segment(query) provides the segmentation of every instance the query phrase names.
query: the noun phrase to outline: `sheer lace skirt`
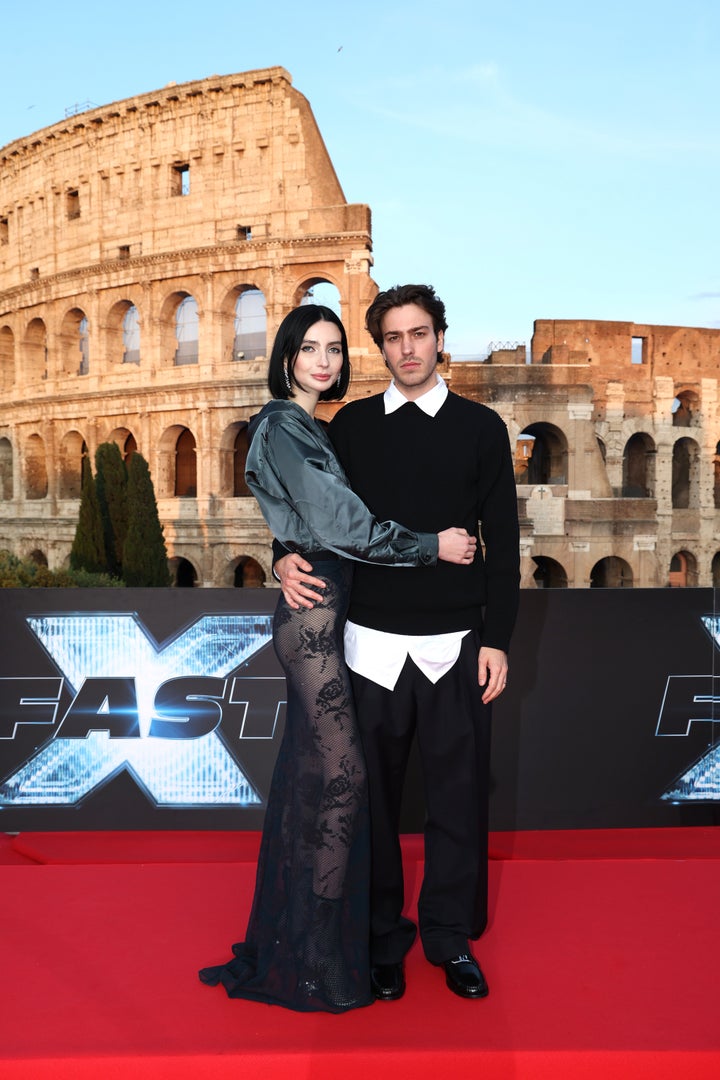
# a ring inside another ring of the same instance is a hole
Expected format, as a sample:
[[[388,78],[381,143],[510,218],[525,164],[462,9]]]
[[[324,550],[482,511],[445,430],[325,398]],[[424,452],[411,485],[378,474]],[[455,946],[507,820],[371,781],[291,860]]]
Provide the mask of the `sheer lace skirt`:
[[[233,947],[234,959],[224,966],[204,969],[199,975],[204,982],[223,985],[230,996],[256,999],[300,1010],[340,1011],[370,1003],[368,944],[369,833],[366,775],[348,673],[343,657],[342,636],[352,570],[346,561],[315,562],[314,574],[326,580],[325,600],[313,609],[292,610],[281,597],[274,617],[273,642],[287,681],[286,723],[268,798],[252,908],[245,941]]]

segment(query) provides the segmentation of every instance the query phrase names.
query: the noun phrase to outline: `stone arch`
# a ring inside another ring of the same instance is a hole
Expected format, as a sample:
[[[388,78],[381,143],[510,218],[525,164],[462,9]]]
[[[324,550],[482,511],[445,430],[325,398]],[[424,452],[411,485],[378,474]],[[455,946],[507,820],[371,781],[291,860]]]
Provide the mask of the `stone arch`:
[[[113,304],[108,313],[106,330],[107,338],[106,351],[109,361],[115,364],[140,363],[140,312],[136,305],[130,299],[123,299]]]
[[[40,318],[33,318],[26,327],[22,350],[22,378],[32,383],[39,382],[47,378],[47,362],[48,358],[47,329],[44,321]]]
[[[699,421],[700,409],[700,401],[698,393],[690,388],[678,392],[671,406],[673,427],[681,427],[696,426]]]
[[[79,308],[72,308],[67,312],[62,321],[58,339],[60,354],[60,371],[66,375],[84,375],[89,373],[89,326],[87,318],[83,310]]]
[[[15,336],[10,326],[5,325],[0,328],[0,391],[6,391],[11,389],[15,381]]]
[[[0,437],[0,501],[9,501],[13,499],[14,495],[13,458],[13,449],[12,444],[9,439],[5,437]]]
[[[80,498],[82,487],[82,467],[83,459],[87,454],[87,445],[81,434],[75,430],[65,434],[60,443],[58,458],[58,497],[66,499]]]
[[[183,425],[174,425],[165,431],[160,440],[159,459],[158,494],[162,497],[197,497],[197,451],[195,437],[190,429]]]
[[[174,366],[184,366],[197,364],[199,359],[199,308],[196,299],[191,294],[186,294],[179,301],[174,309],[173,317],[174,337],[174,347],[173,362]]]
[[[124,427],[113,429],[108,437],[108,441],[114,441],[120,450],[122,458],[127,466],[133,453],[137,451],[137,443],[135,437],[131,431]]]
[[[668,583],[670,587],[696,587],[698,583],[698,567],[696,557],[687,550],[682,550],[675,553],[671,558],[668,576]]]
[[[673,509],[696,509],[699,505],[699,479],[700,449],[698,443],[693,439],[686,437],[677,440],[673,446],[672,467],[672,479],[671,492]]]
[[[29,500],[37,500],[44,499],[48,493],[48,476],[45,444],[41,436],[34,434],[26,439],[24,457],[24,467],[25,497]]]
[[[192,562],[186,558],[181,556],[175,556],[168,561],[173,587],[196,587],[198,582],[198,574],[196,569]]]
[[[518,437],[518,443],[522,440],[533,440],[531,444],[527,443],[529,454],[525,457],[526,469],[519,478],[516,471],[517,483],[537,485],[548,484],[567,485],[568,467],[568,446],[567,439],[562,430],[550,423],[538,422],[525,427]],[[516,452],[516,470],[518,461]]]
[[[239,557],[232,565],[233,578],[232,583],[233,587],[257,588],[261,588],[265,586],[266,578],[265,572],[259,563],[253,557],[244,555]]]
[[[632,435],[625,445],[623,452],[622,497],[643,498],[653,498],[655,490],[655,472],[656,450],[654,441],[648,434],[641,432]]]
[[[633,588],[633,572],[629,563],[620,557],[614,556],[608,556],[598,561],[590,572],[590,588]]]
[[[245,466],[249,444],[248,439],[248,421],[238,421],[229,425],[222,433],[220,444],[220,493],[222,497],[249,497],[251,493],[245,481]]]
[[[158,323],[160,334],[160,353],[163,364],[171,366],[178,366],[177,358],[179,346],[178,335],[178,314],[179,310],[186,300],[193,300],[197,314],[199,335],[199,310],[196,299],[185,289],[177,289],[169,294],[161,304]],[[180,366],[186,363],[197,363],[198,345],[196,340],[194,352],[196,360],[188,359],[193,354],[190,348],[184,348]]]
[[[338,283],[327,276],[321,277],[310,277],[300,286],[299,290],[302,294],[298,304],[306,304],[313,303],[327,306],[342,318],[342,293]]]
[[[47,557],[43,551],[37,548],[29,552],[28,557],[27,555],[28,560],[38,566],[48,568],[48,561]]]
[[[568,588],[567,574],[562,564],[553,558],[542,556],[532,556],[537,568],[532,576],[538,588]]]
[[[197,498],[197,447],[194,435],[188,428],[184,428],[178,436],[175,446],[175,496]]]
[[[222,308],[222,356],[233,361],[250,361],[267,355],[267,304],[264,292],[255,284],[248,283],[236,286],[229,290]]]

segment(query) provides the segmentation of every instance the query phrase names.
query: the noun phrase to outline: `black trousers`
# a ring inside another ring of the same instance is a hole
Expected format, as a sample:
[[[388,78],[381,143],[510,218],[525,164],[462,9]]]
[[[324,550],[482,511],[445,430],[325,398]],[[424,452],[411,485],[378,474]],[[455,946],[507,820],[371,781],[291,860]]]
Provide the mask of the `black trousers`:
[[[393,692],[351,671],[359,725],[368,772],[372,840],[371,903],[371,963],[376,964],[399,963],[415,940],[415,925],[402,915],[404,892],[399,826],[403,784],[413,737],[417,737],[422,769],[426,809],[424,875],[418,905],[418,920],[425,956],[434,965],[466,951],[469,939],[478,938],[487,924],[488,803],[491,708],[482,702],[482,688],[478,686],[479,633],[473,632],[465,636],[457,663],[434,685],[408,658]]]

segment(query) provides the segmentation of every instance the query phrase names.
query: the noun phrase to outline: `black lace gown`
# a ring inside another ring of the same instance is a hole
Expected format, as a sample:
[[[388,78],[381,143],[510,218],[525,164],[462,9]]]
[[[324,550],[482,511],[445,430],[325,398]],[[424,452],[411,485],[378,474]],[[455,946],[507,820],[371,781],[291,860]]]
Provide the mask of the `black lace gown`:
[[[348,672],[343,658],[342,635],[353,568],[346,560],[313,561],[313,574],[326,580],[325,601],[313,609],[292,610],[281,596],[274,617],[273,642],[288,683],[286,725],[269,792],[252,907],[245,941],[233,946],[234,958],[224,965],[201,970],[202,982],[223,985],[229,996],[282,1005],[296,1010],[340,1012],[370,1003],[368,897],[370,849],[365,767],[355,715]]]

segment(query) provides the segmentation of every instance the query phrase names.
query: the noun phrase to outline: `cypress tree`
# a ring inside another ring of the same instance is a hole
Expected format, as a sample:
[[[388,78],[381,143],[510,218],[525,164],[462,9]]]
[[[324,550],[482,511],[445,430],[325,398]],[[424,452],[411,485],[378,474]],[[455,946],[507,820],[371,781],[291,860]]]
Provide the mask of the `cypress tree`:
[[[145,587],[161,587],[170,585],[171,581],[162,527],[160,523],[154,491],[147,461],[136,451],[130,459],[128,474],[128,524],[123,553],[123,578],[128,586]]]
[[[82,460],[82,483],[79,516],[70,556],[70,565],[72,570],[85,570],[91,573],[103,573],[106,569],[106,562],[102,523],[95,485],[90,462],[86,454]]]
[[[103,531],[108,572],[114,576],[121,577],[124,546],[128,524],[128,473],[119,448],[115,441],[99,444],[95,457],[97,495],[103,527]]]

